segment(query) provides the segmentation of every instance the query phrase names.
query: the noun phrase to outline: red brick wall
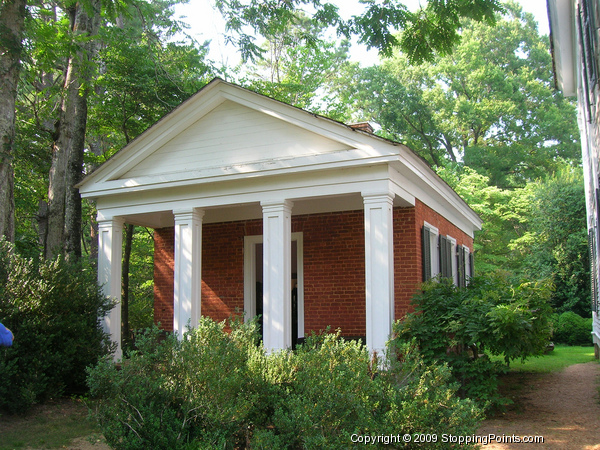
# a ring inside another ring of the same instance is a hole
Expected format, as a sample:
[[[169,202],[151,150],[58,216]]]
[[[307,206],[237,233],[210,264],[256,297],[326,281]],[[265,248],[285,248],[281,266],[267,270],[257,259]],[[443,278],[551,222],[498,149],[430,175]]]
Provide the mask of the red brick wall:
[[[218,321],[224,320],[237,313],[242,314],[244,309],[244,235],[262,234],[262,221],[258,221],[244,221],[203,225],[202,264],[202,292],[201,309],[202,315],[210,317]]]
[[[365,302],[364,219],[363,210],[350,212],[321,214],[293,217],[292,232],[303,232],[304,252],[304,266],[305,332],[323,330],[329,325],[333,331],[340,327],[344,336],[364,336],[366,324]]]
[[[425,221],[437,228],[438,228],[440,235],[450,236],[456,240],[458,245],[463,245],[469,248],[472,253],[473,249],[473,239],[439,214],[418,200],[416,200],[416,212],[418,233],[421,233],[421,229],[424,221]],[[419,255],[421,251],[421,248],[419,248]]]
[[[442,216],[417,199],[415,207],[394,209],[394,255],[395,275],[394,279],[395,289],[395,320],[400,319],[408,312],[412,310],[410,303],[411,298],[422,281],[422,242],[421,231],[424,221],[438,228],[440,235],[450,236],[457,240],[457,245],[464,245],[473,251],[473,239]]]
[[[173,301],[174,287],[174,228],[163,228],[154,230],[154,319],[156,323],[160,323],[162,329],[173,331],[173,315],[174,305]]]
[[[393,217],[394,223],[394,297],[395,304],[394,312],[396,320],[404,316],[410,309],[410,300],[415,291],[422,279],[421,246],[421,240],[415,220],[415,207],[407,208],[395,208]]]
[[[360,211],[292,216],[292,232],[303,232],[305,333],[321,330],[330,325],[333,330],[340,328],[345,336],[362,336],[366,335],[365,286],[364,212]],[[243,258],[244,236],[262,235],[262,220],[203,225],[202,266],[202,314],[219,321],[227,318],[238,310],[243,312],[244,281]],[[410,308],[410,300],[422,279],[421,244],[421,227],[425,221],[438,228],[441,234],[449,235],[456,239],[458,245],[465,245],[472,250],[472,239],[430,208],[417,200],[416,207],[394,209],[395,318],[400,319]],[[173,258],[174,236],[173,227],[155,231],[155,320],[162,323],[163,328],[172,330],[173,310]]]

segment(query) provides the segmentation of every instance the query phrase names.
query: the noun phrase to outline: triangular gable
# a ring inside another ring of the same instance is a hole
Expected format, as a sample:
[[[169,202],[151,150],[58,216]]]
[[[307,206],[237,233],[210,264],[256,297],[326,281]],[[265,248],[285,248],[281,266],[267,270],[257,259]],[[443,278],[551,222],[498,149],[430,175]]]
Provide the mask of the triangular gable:
[[[357,152],[347,157],[354,159],[381,157],[380,148],[374,148],[371,141],[374,137],[362,132],[356,132],[344,124],[307,112],[216,78],[201,90],[147,130],[83,180],[78,186],[82,194],[135,185],[153,184],[152,179],[160,178],[162,182],[176,182],[179,178],[188,180],[202,176],[210,176],[210,168],[219,168],[221,173],[236,173],[239,165],[253,165],[255,169],[268,166],[269,162],[286,161],[285,166],[292,169],[290,160],[323,155],[333,155],[344,151]],[[397,149],[392,150],[388,147],[384,152],[385,157],[397,154]]]
[[[350,149],[350,146],[322,136],[259,111],[252,109],[229,100],[226,100],[206,115],[122,174],[118,174],[111,179],[124,179],[202,170],[214,167],[226,167],[322,154]]]

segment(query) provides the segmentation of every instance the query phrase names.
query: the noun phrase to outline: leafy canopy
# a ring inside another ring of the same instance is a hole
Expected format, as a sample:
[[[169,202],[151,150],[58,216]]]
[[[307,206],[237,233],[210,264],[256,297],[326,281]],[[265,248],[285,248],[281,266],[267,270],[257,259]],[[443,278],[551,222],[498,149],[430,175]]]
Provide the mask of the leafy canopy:
[[[377,66],[366,68],[351,66],[339,84],[340,100],[348,106],[346,117],[355,115],[354,120],[369,120],[381,126],[381,135],[405,143],[434,166],[445,166],[449,163],[464,164],[489,177],[492,184],[504,188],[522,187],[526,182],[555,171],[563,160],[576,167],[580,160],[578,130],[573,103],[554,90],[552,64],[547,37],[539,36],[533,16],[525,13],[514,3],[507,3],[505,15],[498,17],[496,26],[465,20],[461,40],[452,53],[419,66],[410,66],[411,58],[407,53],[397,53]]]
[[[378,49],[382,55],[389,56],[394,48],[400,48],[408,54],[411,62],[416,63],[432,60],[435,54],[447,55],[460,39],[460,27],[462,19],[471,19],[491,24],[495,23],[495,13],[503,10],[499,0],[432,0],[414,12],[409,11],[401,2],[382,0],[365,0],[361,1],[366,7],[362,14],[345,20],[341,17],[337,5],[319,0],[268,0],[254,1],[232,0],[217,0],[216,5],[225,19],[230,41],[238,46],[241,50],[244,60],[253,59],[265,53],[256,43],[256,35],[265,37],[280,32],[296,22],[301,8],[311,9],[315,12],[311,16],[314,21],[332,26],[339,35],[349,39],[353,34],[358,36],[360,41],[369,47]],[[405,30],[400,40],[395,34],[399,30]]]

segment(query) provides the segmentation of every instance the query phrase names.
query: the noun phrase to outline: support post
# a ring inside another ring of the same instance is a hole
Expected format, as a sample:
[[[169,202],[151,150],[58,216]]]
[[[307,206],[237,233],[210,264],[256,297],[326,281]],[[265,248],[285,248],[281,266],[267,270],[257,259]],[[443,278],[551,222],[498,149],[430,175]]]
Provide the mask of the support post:
[[[382,194],[363,194],[364,209],[365,244],[366,336],[367,346],[371,352],[376,352],[381,355],[385,354],[386,344],[391,334],[394,317],[394,271],[393,248],[393,193],[384,193]]]
[[[122,359],[121,315],[121,279],[122,271],[121,267],[123,234],[124,220],[120,218],[103,219],[98,216],[98,282],[101,287],[104,294],[116,301],[116,305],[103,320],[103,330],[110,335],[110,339],[117,345],[114,355],[115,362]]]
[[[198,326],[201,314],[201,269],[202,235],[202,219],[204,215],[204,210],[195,209],[186,211],[174,211],[175,223],[174,268],[174,309],[173,328],[181,340],[188,324],[193,328]]]
[[[291,211],[293,204],[289,199],[278,202],[262,202],[263,214],[263,337],[265,348],[269,351],[290,348],[292,343],[291,338]]]

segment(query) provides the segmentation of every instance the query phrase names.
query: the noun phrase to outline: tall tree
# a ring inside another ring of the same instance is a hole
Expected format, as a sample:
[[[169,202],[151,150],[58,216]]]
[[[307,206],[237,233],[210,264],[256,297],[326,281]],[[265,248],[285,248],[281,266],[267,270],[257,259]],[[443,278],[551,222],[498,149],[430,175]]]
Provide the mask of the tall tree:
[[[514,3],[507,3],[507,13],[498,20],[495,27],[471,21],[464,24],[461,41],[452,54],[417,67],[409,67],[407,55],[399,54],[379,66],[353,71],[341,85],[342,100],[380,125],[385,136],[404,142],[434,165],[442,166],[450,162],[464,163],[490,178],[493,184],[505,188],[520,186],[533,179],[555,170],[561,159],[577,165],[580,159],[578,135],[574,105],[553,89],[552,64],[547,37],[540,37],[533,18]]]
[[[64,94],[61,104],[57,138],[53,145],[52,165],[49,176],[48,205],[48,218],[44,254],[49,258],[63,251],[77,258],[81,256],[81,198],[75,185],[81,178],[83,167],[89,86],[92,78],[92,62],[97,50],[97,44],[94,39],[98,32],[100,24],[100,2],[95,0],[86,5],[79,2],[67,7],[74,48],[68,59],[63,85]]]
[[[257,36],[267,37],[297,22],[302,6],[310,6],[316,12],[310,16],[315,22],[328,24],[337,30],[338,34],[348,38],[352,35],[358,36],[360,41],[370,48],[375,48],[385,55],[391,55],[393,48],[400,48],[407,53],[411,62],[416,63],[432,59],[436,54],[447,55],[460,40],[460,28],[462,19],[471,19],[493,24],[495,20],[495,12],[503,11],[499,0],[455,0],[451,1],[431,0],[415,11],[411,11],[401,2],[392,2],[388,0],[364,0],[365,8],[362,14],[347,20],[342,19],[335,5],[317,0],[265,0],[245,2],[238,0],[215,0],[216,5],[225,18],[230,40],[240,48],[244,59],[253,59],[261,56],[264,52],[256,42]],[[399,30],[405,30],[400,38],[395,34]],[[248,29],[252,30],[252,34],[248,34]]]
[[[106,150],[121,146],[182,101],[201,86],[207,66],[202,61],[207,49],[192,43],[181,44],[171,40],[173,35],[182,28],[173,19],[172,0],[156,0],[128,5],[120,1],[118,11],[112,2],[88,0],[84,2],[66,2],[61,9],[56,3],[42,3],[30,8],[31,16],[27,30],[27,42],[19,101],[19,175],[28,181],[18,183],[17,189],[31,202],[37,198],[41,205],[36,215],[40,240],[46,256],[65,251],[76,256],[81,255],[81,201],[75,185],[82,176],[84,158],[89,162],[100,157]],[[89,118],[96,124],[102,121],[96,99],[111,90],[113,94],[121,89],[114,97],[127,97],[132,108],[108,109],[104,116],[119,117],[123,111],[130,115],[126,125],[118,123],[118,131],[95,128],[91,134],[87,132]],[[130,78],[128,85],[114,83],[113,87],[107,89],[107,67],[113,63],[107,48],[123,49],[128,46],[134,49],[128,55],[120,53],[122,59],[131,58],[122,79]],[[30,174],[43,172],[50,173],[45,194],[40,182]],[[20,199],[20,230],[26,215],[31,216]],[[52,163],[46,157],[48,147],[52,147]],[[123,136],[119,131],[129,135],[114,141],[114,135]],[[20,233],[20,240],[30,233]]]
[[[23,45],[22,45],[26,12],[26,0],[3,0],[0,4],[0,146],[0,235],[14,242],[14,184],[13,149],[15,134],[15,119],[16,101],[21,57]]]
[[[522,271],[531,278],[550,278],[555,286],[551,301],[558,312],[572,311],[583,316],[590,317],[590,271],[584,183],[581,168],[564,168],[547,180],[534,182],[528,200],[529,217],[526,236],[514,243],[514,247],[520,250],[525,256]]]
[[[345,39],[340,42],[326,40],[325,35],[326,24],[318,24],[301,13],[296,23],[288,25],[285,29],[269,35],[261,48],[265,50],[264,57],[251,65],[245,64],[243,68],[246,74],[242,82],[252,89],[295,106],[315,112],[320,112],[334,101],[327,96],[332,94],[328,88],[338,78],[340,67],[347,63],[349,44]]]

